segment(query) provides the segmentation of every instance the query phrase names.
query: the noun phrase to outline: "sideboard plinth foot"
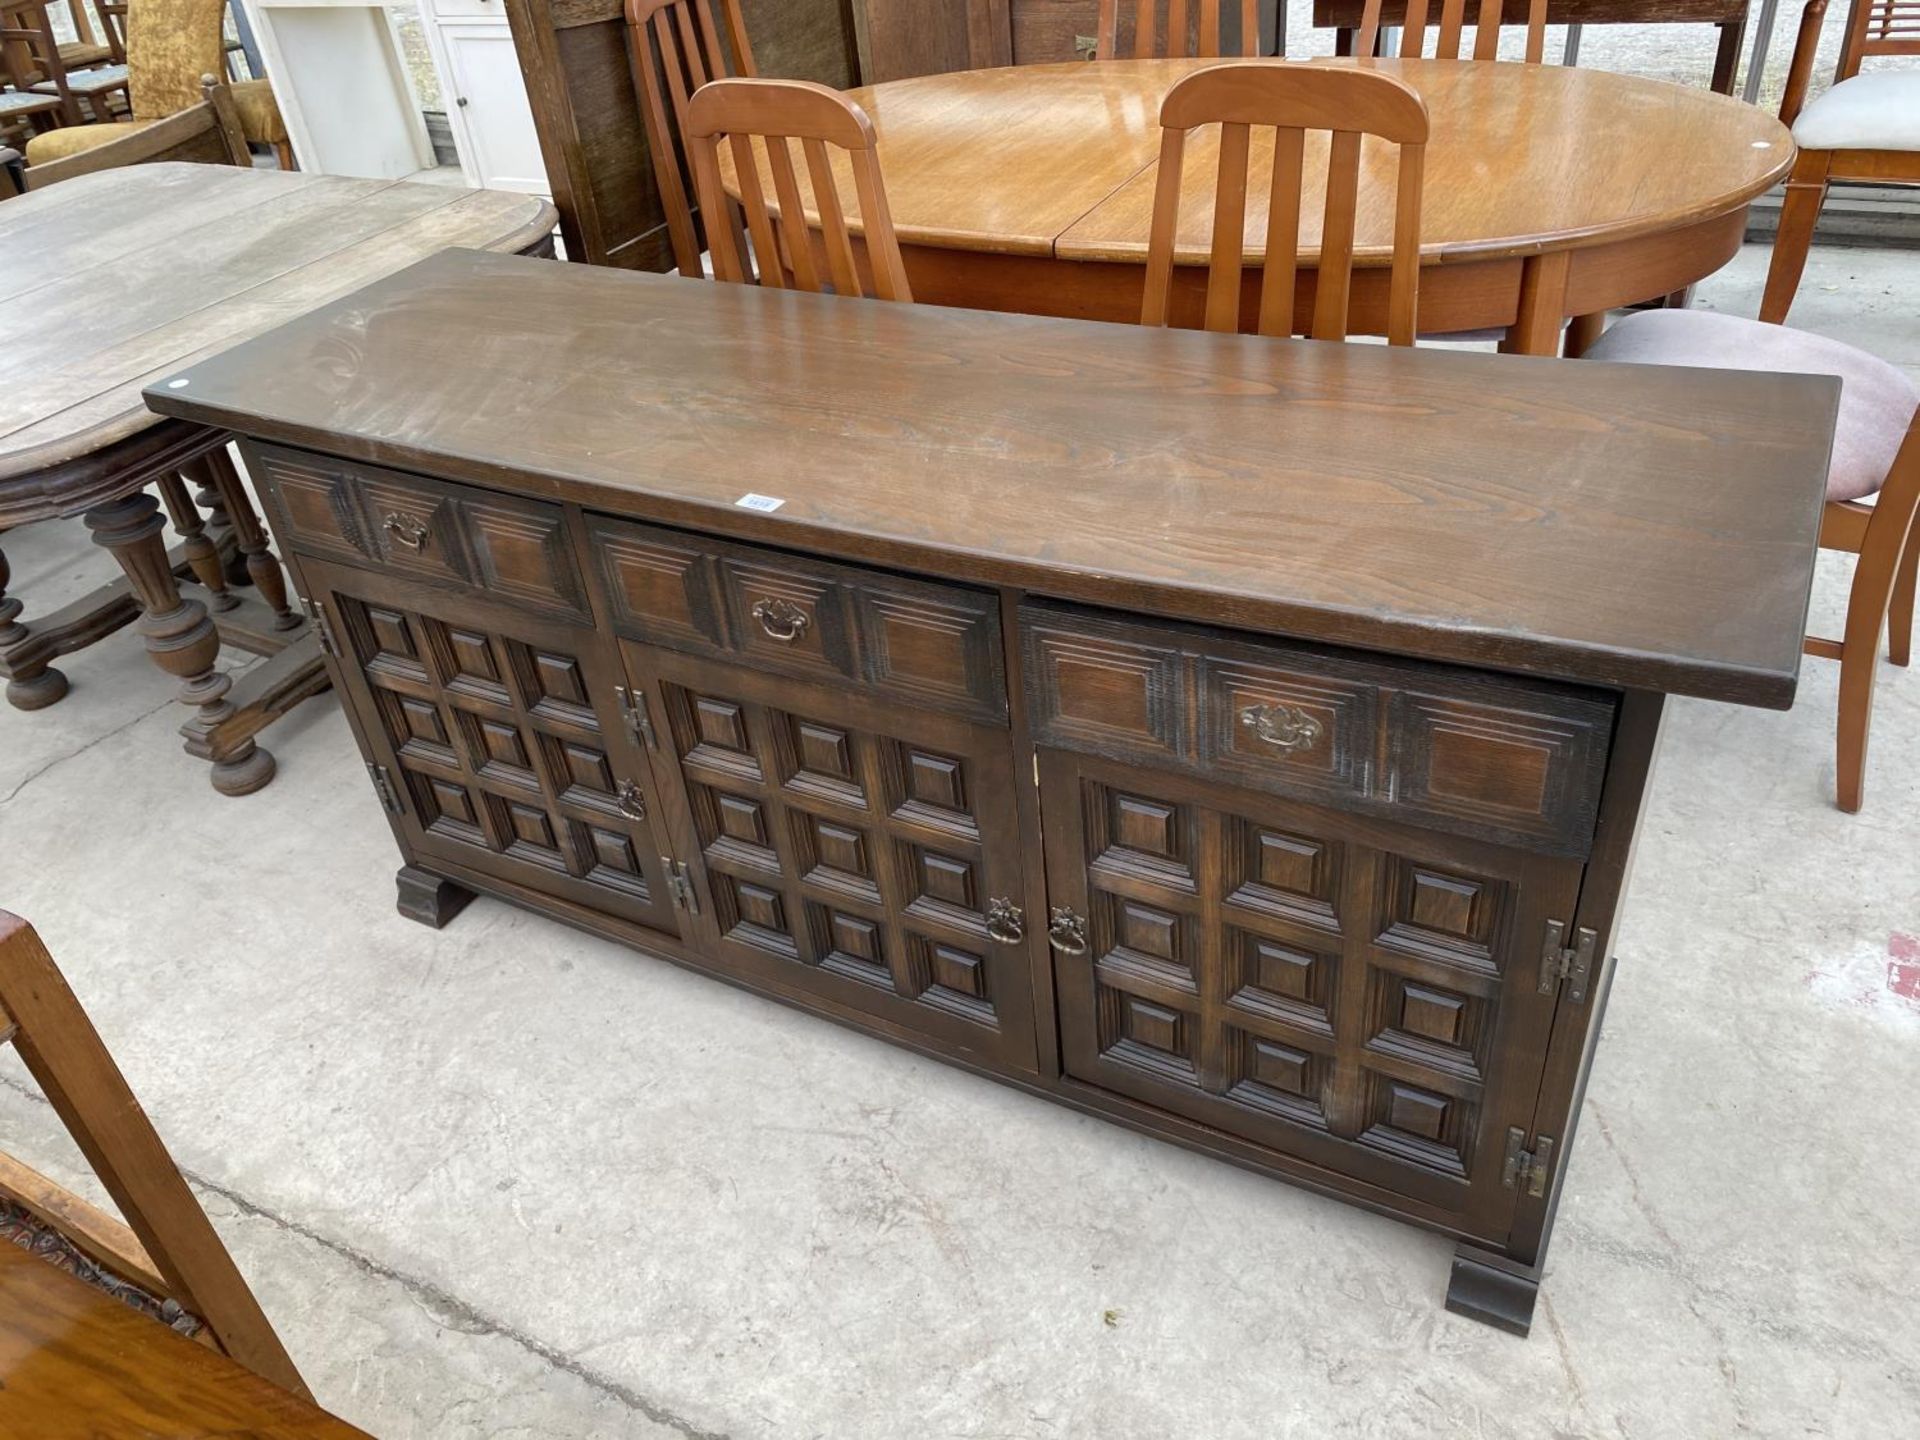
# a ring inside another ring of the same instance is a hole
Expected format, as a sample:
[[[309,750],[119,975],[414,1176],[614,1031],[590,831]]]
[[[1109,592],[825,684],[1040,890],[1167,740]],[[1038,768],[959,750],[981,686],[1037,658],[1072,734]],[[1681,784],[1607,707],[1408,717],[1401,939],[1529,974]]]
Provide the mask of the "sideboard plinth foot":
[[[413,866],[401,867],[396,877],[398,895],[397,908],[401,915],[435,929],[444,928],[474,897],[474,892],[457,883]]]
[[[1457,1246],[1445,1303],[1448,1310],[1522,1337],[1529,1335],[1541,1277],[1538,1266],[1526,1266],[1463,1242]]]

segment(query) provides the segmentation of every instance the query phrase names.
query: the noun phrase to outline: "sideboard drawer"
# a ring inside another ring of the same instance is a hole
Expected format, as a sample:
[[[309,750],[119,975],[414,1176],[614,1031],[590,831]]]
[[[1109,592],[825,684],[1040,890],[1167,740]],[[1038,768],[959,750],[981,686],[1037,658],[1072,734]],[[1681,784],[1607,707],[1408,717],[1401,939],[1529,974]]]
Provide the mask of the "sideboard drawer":
[[[1035,738],[1042,745],[1174,769],[1300,798],[1391,816],[1548,853],[1583,857],[1589,852],[1617,702],[1605,691],[1272,641],[1258,641],[1182,625],[1133,622],[1071,607],[1029,603],[1021,609],[1021,630]]]
[[[592,567],[614,629],[629,638],[699,655],[722,656],[765,670],[862,688],[881,696],[986,721],[1005,722],[1007,707],[998,597],[956,585],[940,585],[593,514],[586,516]]]
[[[267,445],[248,445],[245,452],[270,506],[283,541],[292,548],[320,556],[376,565],[409,576],[483,591],[504,602],[543,612],[589,619],[584,590],[559,505]]]

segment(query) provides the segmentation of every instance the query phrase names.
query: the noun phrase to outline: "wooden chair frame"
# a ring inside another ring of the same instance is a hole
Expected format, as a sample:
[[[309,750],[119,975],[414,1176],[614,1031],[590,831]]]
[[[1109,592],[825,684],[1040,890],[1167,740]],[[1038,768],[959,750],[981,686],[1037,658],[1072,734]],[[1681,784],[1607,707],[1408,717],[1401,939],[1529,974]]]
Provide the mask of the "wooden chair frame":
[[[1162,137],[1143,298],[1142,324],[1168,324],[1187,133],[1196,126],[1218,122],[1222,128],[1203,328],[1230,333],[1241,329],[1246,199],[1251,128],[1274,127],[1275,149],[1256,333],[1284,337],[1294,332],[1304,142],[1306,130],[1331,131],[1322,239],[1310,333],[1316,340],[1346,339],[1362,136],[1369,133],[1399,146],[1388,336],[1392,344],[1412,345],[1417,327],[1421,204],[1428,119],[1424,102],[1410,87],[1382,72],[1268,62],[1218,65],[1188,76],[1170,90],[1161,108]]]
[[[1916,563],[1920,561],[1920,528],[1913,523],[1920,508],[1920,415],[1915,416],[1886,480],[1871,505],[1852,501],[1828,503],[1822,515],[1820,545],[1857,555],[1842,640],[1807,636],[1804,653],[1841,662],[1836,751],[1837,801],[1843,812],[1856,813],[1862,806],[1872,703],[1883,625],[1889,634],[1892,663],[1910,666],[1916,595]]]
[[[94,1263],[158,1297],[173,1300],[204,1323],[211,1342],[237,1362],[306,1400],[313,1398],[281,1342],[81,1006],[30,924],[0,910],[0,1044],[11,1038],[27,1068],[125,1218],[124,1224],[0,1151],[0,1194],[64,1236]]]
[[[761,285],[821,292],[830,283],[836,294],[863,295],[860,271],[827,145],[847,151],[858,198],[866,257],[876,298],[906,302],[912,298],[878,162],[876,134],[867,113],[838,91],[811,82],[736,78],[716,81],[702,88],[689,103],[686,131],[702,210],[711,215],[727,204],[718,161],[721,136],[728,142]],[[709,228],[716,279],[750,284],[747,262],[729,226]],[[813,240],[790,148],[799,140],[821,225],[818,246]],[[779,211],[768,207],[760,163],[751,141],[762,139]]]
[[[1758,318],[1771,323],[1784,323],[1797,292],[1819,216],[1831,183],[1920,184],[1920,152],[1880,150],[1823,151],[1801,148],[1789,178]],[[1920,18],[1904,0],[1853,0],[1835,83],[1857,76],[1864,58],[1920,55]],[[1803,10],[1780,111],[1781,122],[1792,127],[1805,106],[1829,0],[1810,0]]]
[[[0,0],[0,58],[16,89],[46,92],[57,98],[63,123],[71,126],[85,123],[79,104],[85,98],[93,120],[109,119],[112,94],[119,93],[126,102],[129,78],[123,75],[103,85],[76,92],[47,11],[53,0]],[[75,71],[82,77],[95,72]]]
[[[1474,23],[1474,44],[1470,59],[1486,61],[1497,60],[1503,9],[1502,0],[1478,0]],[[1442,0],[1432,59],[1460,59],[1467,0]],[[1409,0],[1405,8],[1399,54],[1406,58],[1420,58],[1423,53],[1430,0]],[[1544,58],[1547,0],[1529,0],[1524,63],[1541,64]],[[1382,26],[1382,0],[1368,0],[1354,44],[1354,55],[1373,56]]]
[[[1236,53],[1222,49],[1220,20],[1223,0],[1193,0],[1191,15],[1188,0],[1133,0],[1132,49],[1124,54],[1119,49],[1119,17],[1123,0],[1098,0],[1094,60],[1180,56],[1207,58],[1236,54],[1247,58],[1259,54],[1258,0],[1239,0],[1241,43]],[[1165,33],[1160,32],[1164,9]]]
[[[753,78],[757,73],[738,0],[713,0],[722,10],[726,33],[724,48],[709,0],[626,0],[630,66],[676,267],[689,278],[704,278],[699,234],[687,191],[688,157],[684,154],[688,107],[694,93],[711,81],[732,76]],[[738,237],[738,216],[729,205],[724,210]]]
[[[28,189],[37,189],[84,174],[136,164],[168,160],[184,160],[232,164],[246,169],[252,161],[228,85],[209,76],[202,79],[203,103],[87,150],[26,168]]]

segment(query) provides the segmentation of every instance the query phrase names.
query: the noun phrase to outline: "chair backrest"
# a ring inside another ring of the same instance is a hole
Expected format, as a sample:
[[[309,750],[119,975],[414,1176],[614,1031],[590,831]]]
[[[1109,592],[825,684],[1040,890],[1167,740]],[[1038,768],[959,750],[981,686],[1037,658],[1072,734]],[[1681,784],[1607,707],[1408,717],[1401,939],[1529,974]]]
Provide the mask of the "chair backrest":
[[[1165,57],[1218,57],[1229,54],[1251,57],[1258,53],[1258,0],[1237,0],[1240,20],[1238,49],[1230,52],[1222,49],[1221,26],[1222,0],[1098,0],[1095,60]],[[1133,23],[1123,48],[1119,15],[1124,7],[1132,13]]]
[[[878,163],[876,134],[867,113],[841,93],[810,81],[727,79],[707,84],[689,102],[687,133],[703,212],[716,215],[727,204],[719,167],[719,141],[727,140],[761,285],[858,296],[864,293],[829,145],[846,153],[855,190],[873,294],[882,299],[906,301],[912,299]],[[739,283],[753,279],[731,226],[708,226],[716,278]],[[793,141],[800,144],[821,229],[819,246],[814,245],[792,153]],[[771,176],[779,228],[767,200],[765,178]],[[765,171],[753,142],[758,137],[765,156]]]
[[[1363,134],[1398,145],[1388,331],[1390,343],[1412,344],[1416,328],[1421,194],[1428,119],[1423,101],[1409,86],[1377,70],[1253,61],[1212,67],[1186,77],[1169,91],[1161,109],[1161,141],[1141,323],[1168,324],[1187,132],[1197,126],[1220,123],[1220,156],[1214,196],[1204,329],[1227,332],[1241,330],[1246,211],[1252,131],[1258,126],[1275,132],[1256,333],[1282,337],[1293,333],[1306,136],[1309,131],[1328,131],[1324,214],[1309,334],[1315,339],[1344,340],[1346,334]]]
[[[1846,79],[1858,73],[1863,59],[1872,56],[1908,56],[1920,54],[1920,7],[1911,0],[1855,0],[1850,12],[1838,73],[1838,79]]]
[[[116,139],[68,156],[26,167],[27,188],[36,190],[86,173],[158,161],[186,161],[250,167],[251,162],[241,122],[229,86],[207,75],[202,82],[204,101]]]
[[[1461,59],[1468,0],[1441,0],[1432,56],[1424,58]],[[1475,0],[1474,41],[1470,59],[1491,61],[1497,57],[1504,0]],[[1406,58],[1422,58],[1425,48],[1425,34],[1431,9],[1430,0],[1405,0],[1399,54]],[[1524,62],[1541,63],[1544,57],[1547,0],[1529,0]],[[1367,0],[1352,53],[1362,56],[1374,55],[1382,23],[1383,0]]]
[[[201,77],[224,74],[225,58],[223,30],[226,0],[141,0],[127,7],[125,17],[125,48],[128,67],[128,97],[135,120],[159,120],[201,103]],[[115,19],[108,10],[108,24]]]
[[[756,72],[739,0],[717,0],[725,25],[725,45],[708,0],[626,0],[630,66],[677,269],[691,278],[702,278],[701,248],[686,189],[685,128],[690,97],[708,82],[730,76],[753,77]]]
[[[0,1046],[9,1040],[124,1218],[124,1224],[0,1151],[0,1196],[55,1232],[101,1269],[159,1299],[169,1299],[203,1322],[218,1346],[234,1360],[302,1398],[312,1399],[299,1373],[78,1001],[30,924],[0,910]]]
[[[22,92],[39,83],[52,82],[63,124],[76,125],[83,121],[77,101],[69,86],[66,69],[58,53],[58,42],[45,7],[37,5],[19,5],[0,0],[0,76]]]

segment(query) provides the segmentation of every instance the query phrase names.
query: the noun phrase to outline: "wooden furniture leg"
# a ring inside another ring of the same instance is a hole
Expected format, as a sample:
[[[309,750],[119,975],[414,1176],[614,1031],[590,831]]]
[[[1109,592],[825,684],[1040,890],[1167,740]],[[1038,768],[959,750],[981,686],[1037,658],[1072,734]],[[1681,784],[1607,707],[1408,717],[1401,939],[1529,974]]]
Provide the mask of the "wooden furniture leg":
[[[1456,1246],[1445,1302],[1446,1309],[1522,1337],[1528,1336],[1542,1275],[1540,1266],[1527,1266],[1463,1241]]]
[[[1607,316],[1605,312],[1572,317],[1567,327],[1563,341],[1563,356],[1570,359],[1582,357],[1587,349],[1605,330]]]
[[[1829,152],[1801,151],[1787,185],[1758,319],[1767,323],[1784,323],[1801,279],[1817,221],[1827,193]]]
[[[1710,86],[1716,93],[1732,96],[1746,30],[1746,21],[1742,19],[1721,22],[1717,25],[1718,39]]]
[[[209,592],[208,608],[217,613],[238,608],[241,600],[228,589],[225,571],[225,560],[218,548],[207,535],[205,522],[179,474],[161,477],[159,488],[175,530],[182,538],[182,550],[193,575]]]
[[[225,447],[211,451],[192,464],[206,468],[214,489],[222,498],[249,578],[274,613],[274,628],[281,630],[295,629],[304,621],[290,609],[284,576],[280,563],[269,547],[262,522]]]
[[[215,667],[221,641],[204,605],[181,596],[160,537],[164,525],[156,498],[138,492],[87,512],[85,521],[97,542],[109,550],[123,569],[144,612],[136,623],[155,665],[181,680],[180,702],[195,707],[196,714],[182,728],[192,750],[197,742],[202,745],[235,710],[227,698],[234,681]],[[227,795],[246,795],[265,787],[275,772],[274,758],[248,735],[224,750],[211,748],[213,788]]]
[[[397,908],[400,915],[437,929],[444,927],[474,898],[475,891],[412,865],[403,865],[396,875],[398,895]]]
[[[10,570],[4,551],[0,549],[0,674],[7,678],[6,698],[16,709],[31,711],[51,706],[66,695],[69,685],[64,673],[50,666],[46,655],[22,651],[32,637],[30,629],[18,622],[24,606],[19,599],[6,593]]]
[[[192,497],[197,506],[205,512],[208,531],[226,554],[225,571],[228,584],[236,586],[250,586],[252,582],[246,566],[246,558],[238,549],[237,544],[228,545],[234,538],[233,524],[224,499],[209,468],[191,465],[182,471],[198,486]]]
[[[1889,612],[1890,656],[1894,664],[1904,667],[1910,664],[1917,591],[1917,573],[1920,569],[1920,523],[1911,527],[1896,577]]]
[[[1527,257],[1523,265],[1518,315],[1500,345],[1501,352],[1526,355],[1551,356],[1559,352],[1561,323],[1565,317],[1566,290],[1570,266],[1570,253],[1565,250]]]

